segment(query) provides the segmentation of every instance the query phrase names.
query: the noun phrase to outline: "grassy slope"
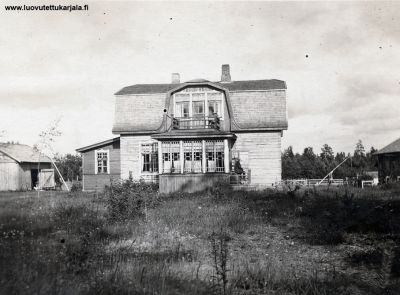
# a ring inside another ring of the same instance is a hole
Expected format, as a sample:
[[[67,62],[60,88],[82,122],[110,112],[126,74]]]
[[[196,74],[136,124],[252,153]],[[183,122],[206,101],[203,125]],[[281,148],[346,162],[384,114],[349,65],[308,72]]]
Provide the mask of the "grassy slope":
[[[0,293],[106,294],[223,294],[222,275],[227,274],[225,294],[395,294],[399,284],[399,250],[400,206],[398,189],[381,190],[347,191],[335,189],[319,191],[298,191],[294,193],[262,192],[234,192],[219,188],[209,194],[165,196],[157,205],[146,208],[145,215],[131,217],[123,222],[114,221],[109,218],[104,197],[81,193],[70,194],[56,193],[45,193],[38,199],[35,194],[17,193],[0,196]],[[217,273],[224,261],[227,261],[227,272]],[[227,258],[222,257],[225,249]]]

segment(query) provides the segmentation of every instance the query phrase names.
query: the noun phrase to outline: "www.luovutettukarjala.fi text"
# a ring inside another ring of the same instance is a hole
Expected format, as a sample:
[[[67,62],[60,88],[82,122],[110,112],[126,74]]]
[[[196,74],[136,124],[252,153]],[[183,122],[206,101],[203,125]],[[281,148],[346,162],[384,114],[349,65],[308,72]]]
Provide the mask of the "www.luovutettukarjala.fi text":
[[[70,11],[68,12],[77,11],[88,11],[89,9],[89,5],[85,4],[87,5],[6,5],[5,8],[6,11]]]

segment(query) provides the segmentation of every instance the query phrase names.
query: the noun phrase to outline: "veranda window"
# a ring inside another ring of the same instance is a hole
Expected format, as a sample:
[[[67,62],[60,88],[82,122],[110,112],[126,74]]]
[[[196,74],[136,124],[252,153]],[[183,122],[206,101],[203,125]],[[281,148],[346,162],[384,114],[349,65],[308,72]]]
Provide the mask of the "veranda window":
[[[170,142],[162,142],[162,149],[163,173],[179,173],[181,172],[180,151],[180,142],[178,141],[172,141]]]
[[[202,141],[184,141],[183,143],[184,155],[184,172],[195,173],[201,173],[202,171]]]
[[[229,173],[229,148],[228,139],[210,140],[212,139],[206,140],[189,140],[163,141],[159,147],[161,150],[159,151],[160,157],[160,173]]]
[[[97,150],[95,151],[96,163],[96,174],[107,173],[109,173],[109,151],[107,150]]]
[[[142,172],[147,172],[151,173],[154,172],[158,172],[158,144],[156,143],[146,143],[141,145],[142,166]]]
[[[206,152],[206,171],[209,172],[223,172],[225,171],[224,162],[224,142],[221,140],[217,140],[215,141],[207,141],[205,142]]]

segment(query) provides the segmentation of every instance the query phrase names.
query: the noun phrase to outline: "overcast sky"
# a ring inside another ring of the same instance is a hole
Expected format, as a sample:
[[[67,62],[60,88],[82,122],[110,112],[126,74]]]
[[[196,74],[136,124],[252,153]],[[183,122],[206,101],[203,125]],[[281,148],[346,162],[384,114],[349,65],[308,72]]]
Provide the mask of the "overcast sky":
[[[301,151],[307,146],[312,146],[318,153],[323,143],[329,143],[335,151],[353,151],[357,140],[361,139],[366,147],[381,148],[400,136],[400,2],[295,2],[223,2],[187,3],[100,2],[79,0],[72,3],[89,4],[89,12],[32,11],[6,12],[2,0],[0,10],[0,130],[6,130],[0,141],[16,141],[32,145],[38,141],[38,134],[56,119],[61,118],[59,129],[63,132],[54,145],[55,150],[62,153],[73,152],[77,148],[114,137],[111,132],[114,113],[114,93],[124,86],[140,83],[170,83],[171,72],[179,72],[183,81],[200,78],[216,81],[220,80],[221,64],[230,63],[232,80],[273,79],[286,80],[289,121],[289,129],[283,134],[283,149],[292,144],[295,151]],[[43,5],[47,2],[34,1]]]

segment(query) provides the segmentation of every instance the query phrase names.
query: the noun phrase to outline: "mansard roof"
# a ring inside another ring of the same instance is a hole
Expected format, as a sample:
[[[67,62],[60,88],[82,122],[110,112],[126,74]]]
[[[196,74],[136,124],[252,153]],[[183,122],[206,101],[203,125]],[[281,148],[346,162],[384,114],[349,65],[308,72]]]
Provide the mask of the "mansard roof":
[[[229,91],[244,91],[267,90],[282,89],[286,89],[286,85],[285,81],[273,79],[267,80],[256,80],[234,81],[225,83],[221,82],[212,82],[212,83],[228,90]],[[207,80],[197,79],[196,80],[185,82],[187,83],[175,84],[137,84],[125,87],[114,94],[116,95],[143,94],[166,93],[180,86],[191,83],[208,82]]]
[[[287,120],[286,103],[286,82],[279,80],[269,80],[239,81],[223,83],[196,80],[183,83],[167,84],[139,84],[126,87],[116,93],[116,98],[114,122],[112,130],[114,134],[153,134],[164,132],[167,127],[168,120],[166,116],[172,112],[171,105],[171,97],[173,93],[180,91],[187,87],[209,87],[224,92],[230,121],[230,131],[234,132],[239,131],[267,131],[286,130],[288,126]],[[167,113],[163,112],[167,109]]]

